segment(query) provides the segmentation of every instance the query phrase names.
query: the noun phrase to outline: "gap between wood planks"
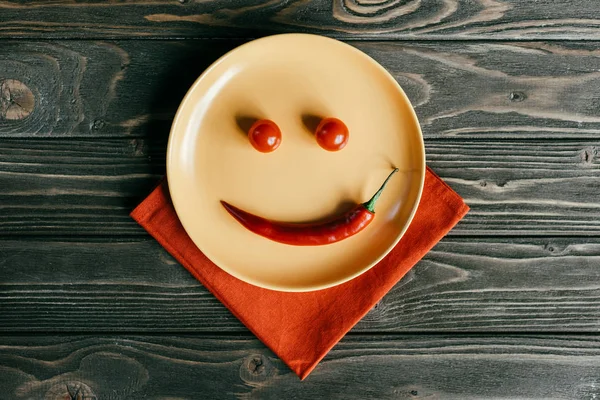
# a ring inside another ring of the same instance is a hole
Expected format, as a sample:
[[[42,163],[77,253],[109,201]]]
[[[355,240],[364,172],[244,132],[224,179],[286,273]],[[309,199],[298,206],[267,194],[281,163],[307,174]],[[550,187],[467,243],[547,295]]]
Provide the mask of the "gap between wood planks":
[[[23,337],[64,337],[68,338],[111,337],[124,337],[133,336],[156,337],[205,338],[224,338],[257,339],[255,335],[249,331],[243,331],[197,332],[172,330],[158,331],[146,331],[137,329],[120,331],[99,331],[93,332],[68,330],[70,331],[50,330],[40,332],[20,330],[10,331],[0,331],[0,338]],[[474,331],[466,332],[456,331],[444,331],[440,332],[432,331],[396,332],[382,331],[366,331],[354,332],[350,330],[344,337],[360,338],[365,337],[387,337],[396,339],[425,337],[438,338],[454,338],[463,339],[471,337],[476,338],[511,338],[516,337],[541,338],[548,337],[559,339],[571,337],[592,338],[600,338],[600,334],[576,331],[562,331],[558,332],[548,331],[484,331],[480,332]]]

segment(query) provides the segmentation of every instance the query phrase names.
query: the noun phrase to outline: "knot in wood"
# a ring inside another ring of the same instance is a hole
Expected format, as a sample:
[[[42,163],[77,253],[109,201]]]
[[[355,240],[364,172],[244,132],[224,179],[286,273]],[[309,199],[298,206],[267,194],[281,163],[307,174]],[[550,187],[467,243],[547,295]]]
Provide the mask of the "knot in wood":
[[[130,142],[132,149],[133,155],[136,156],[144,156],[147,152],[147,147],[145,142],[144,139],[143,139],[135,138],[137,139],[132,139]]]
[[[263,373],[265,368],[263,360],[261,356],[254,356],[249,360],[248,365],[249,371],[250,369],[251,374],[255,375],[259,375]]]
[[[524,101],[527,97],[525,94],[525,93],[518,91],[514,91],[509,94],[509,100],[512,102],[520,102]]]
[[[240,375],[243,380],[248,383],[258,383],[266,381],[272,376],[276,375],[277,371],[267,357],[258,354],[254,354],[244,359],[244,360],[240,369]]]
[[[545,245],[544,244],[544,249],[552,255],[554,256],[558,256],[562,254],[565,249],[555,245],[549,243]]]
[[[46,393],[43,400],[98,400],[97,396],[93,392],[89,386],[81,382],[75,381],[66,381],[52,386]]]
[[[581,151],[581,159],[583,164],[593,164],[595,158],[597,154],[597,150],[596,147],[591,146],[586,148]]]
[[[367,314],[363,319],[365,320],[363,321],[380,321],[385,319],[385,315],[388,308],[388,305],[384,302],[379,300]]]
[[[105,121],[101,119],[95,119],[92,124],[91,129],[95,131],[102,129],[105,125]]]
[[[35,98],[31,90],[22,82],[14,79],[7,79],[5,80],[0,80],[0,119],[13,120],[22,120],[31,114],[35,105]]]

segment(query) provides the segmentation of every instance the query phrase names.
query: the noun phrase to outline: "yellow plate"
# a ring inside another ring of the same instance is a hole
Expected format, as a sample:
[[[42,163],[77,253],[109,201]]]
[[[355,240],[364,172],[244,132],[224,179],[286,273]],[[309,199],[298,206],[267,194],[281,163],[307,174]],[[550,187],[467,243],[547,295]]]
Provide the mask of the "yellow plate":
[[[422,135],[416,115],[404,92],[390,74],[373,59],[351,46],[330,38],[305,34],[282,34],[259,39],[240,46],[219,59],[202,74],[187,93],[179,108],[172,126],[168,145],[167,172],[170,191],[176,212],[189,236],[201,251],[220,268],[243,281],[266,288],[284,291],[307,291],[327,288],[347,281],[364,272],[381,260],[397,243],[407,228],[418,206],[425,177],[425,157]],[[244,210],[271,219],[298,222],[320,219],[368,200],[394,167],[399,168],[379,200],[374,220],[366,229],[352,237],[330,245],[305,247],[281,244],[249,232],[226,212],[219,201],[224,200]],[[328,152],[318,145],[311,131],[321,117],[338,117],[348,125],[350,136],[346,147],[339,152]],[[282,144],[272,153],[259,153],[250,145],[245,130],[253,119],[271,118],[282,130]]]

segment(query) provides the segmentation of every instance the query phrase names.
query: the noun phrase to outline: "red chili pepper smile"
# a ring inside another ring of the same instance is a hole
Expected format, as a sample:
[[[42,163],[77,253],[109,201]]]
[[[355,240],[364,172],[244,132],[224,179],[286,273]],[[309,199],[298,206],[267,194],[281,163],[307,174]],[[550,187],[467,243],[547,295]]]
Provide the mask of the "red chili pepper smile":
[[[305,246],[324,245],[334,243],[350,237],[363,230],[375,217],[374,206],[390,178],[399,169],[395,168],[386,179],[382,185],[369,201],[357,205],[349,211],[341,215],[333,217],[327,220],[314,223],[294,223],[270,220],[246,212],[224,201],[220,201],[225,209],[241,224],[252,232],[274,241],[290,245]]]

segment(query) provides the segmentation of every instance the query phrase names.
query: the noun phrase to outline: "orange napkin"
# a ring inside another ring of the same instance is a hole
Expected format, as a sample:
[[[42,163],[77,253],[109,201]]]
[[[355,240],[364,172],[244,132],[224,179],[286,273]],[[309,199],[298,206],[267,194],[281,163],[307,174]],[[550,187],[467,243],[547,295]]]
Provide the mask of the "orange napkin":
[[[398,245],[380,262],[367,272],[348,282],[328,289],[302,293],[291,293],[268,290],[245,283],[223,271],[209,260],[193,243],[180,223],[171,202],[166,181],[160,184],[130,215],[155,238],[158,242],[208,289],[260,340],[276,354],[303,380],[337,342],[468,212],[469,208],[460,197],[428,168],[421,200],[413,221]]]

